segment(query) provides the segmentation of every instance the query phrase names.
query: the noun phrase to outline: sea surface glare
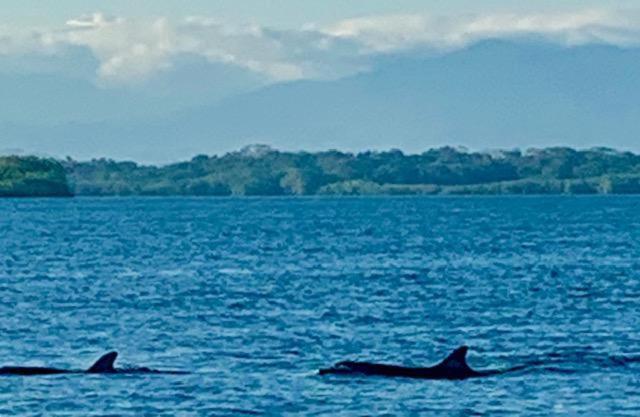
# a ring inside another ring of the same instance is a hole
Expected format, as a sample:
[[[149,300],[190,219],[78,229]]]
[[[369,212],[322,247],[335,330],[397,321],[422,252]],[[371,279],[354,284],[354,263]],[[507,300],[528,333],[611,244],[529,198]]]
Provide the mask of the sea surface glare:
[[[422,415],[449,416],[515,415],[640,416],[640,197],[543,197],[439,198],[265,198],[227,199],[202,198],[0,199],[0,365],[44,365],[83,370],[111,348],[121,353],[117,365],[189,371],[190,375],[64,375],[41,377],[0,376],[0,416],[184,416],[299,415],[303,416]],[[460,381],[429,381],[373,377],[317,376],[318,369],[346,359],[426,366],[437,362],[462,343],[470,346],[468,361],[475,370],[528,365],[524,370],[493,377]]]

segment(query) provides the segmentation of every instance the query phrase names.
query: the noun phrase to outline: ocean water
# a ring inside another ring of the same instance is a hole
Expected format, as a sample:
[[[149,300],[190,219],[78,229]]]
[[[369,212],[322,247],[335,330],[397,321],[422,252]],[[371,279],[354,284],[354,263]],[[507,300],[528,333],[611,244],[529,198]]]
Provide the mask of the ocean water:
[[[0,200],[0,365],[44,365],[83,370],[108,349],[120,351],[119,365],[190,371],[188,375],[65,375],[41,377],[0,377],[0,416],[188,416],[295,415],[310,416],[417,415],[454,416],[511,415],[640,416],[640,197],[497,197],[493,198],[362,198],[232,199],[180,198],[48,199]],[[438,381],[317,375],[317,369],[347,359],[414,365],[433,365],[462,343],[470,347],[468,363],[476,369],[499,369],[526,364],[522,371],[466,381]]]

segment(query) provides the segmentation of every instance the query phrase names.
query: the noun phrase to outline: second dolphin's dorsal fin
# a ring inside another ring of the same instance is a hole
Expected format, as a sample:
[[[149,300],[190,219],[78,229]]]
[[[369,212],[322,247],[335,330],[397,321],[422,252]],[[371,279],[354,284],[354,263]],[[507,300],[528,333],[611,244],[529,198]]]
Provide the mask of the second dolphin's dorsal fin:
[[[442,367],[449,369],[455,369],[460,370],[469,368],[466,362],[466,355],[468,351],[468,346],[461,346],[455,350],[437,366]]]
[[[114,351],[106,354],[99,358],[87,371],[89,373],[106,373],[115,372],[114,363],[117,357],[118,353]]]

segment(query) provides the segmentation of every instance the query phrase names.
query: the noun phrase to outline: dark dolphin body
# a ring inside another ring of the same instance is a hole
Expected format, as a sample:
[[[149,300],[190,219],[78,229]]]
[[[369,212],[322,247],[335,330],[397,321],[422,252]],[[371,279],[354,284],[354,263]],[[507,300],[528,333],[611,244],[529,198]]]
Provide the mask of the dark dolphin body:
[[[466,362],[467,346],[463,346],[453,351],[446,359],[440,363],[431,367],[410,367],[362,362],[344,361],[338,363],[332,367],[327,369],[320,369],[319,375],[334,374],[354,374],[369,375],[391,377],[403,377],[425,379],[440,379],[457,380],[494,375],[498,374],[503,372],[495,370],[477,371],[470,368]]]
[[[109,352],[101,357],[88,369],[84,371],[80,370],[66,370],[54,368],[42,367],[30,367],[10,366],[0,367],[0,376],[7,375],[30,376],[39,375],[74,374],[185,374],[185,372],[175,371],[163,371],[155,370],[143,367],[141,368],[119,369],[114,369],[114,363],[118,355],[118,352]]]

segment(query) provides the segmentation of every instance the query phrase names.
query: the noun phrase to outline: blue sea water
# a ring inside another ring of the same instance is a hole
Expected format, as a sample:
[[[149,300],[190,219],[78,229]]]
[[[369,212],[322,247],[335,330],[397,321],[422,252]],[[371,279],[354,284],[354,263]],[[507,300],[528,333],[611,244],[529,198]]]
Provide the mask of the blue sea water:
[[[108,349],[120,351],[119,365],[190,371],[189,375],[65,375],[41,377],[0,377],[0,416],[185,416],[298,415],[309,416],[416,415],[457,416],[512,415],[640,416],[640,197],[497,197],[493,198],[314,198],[274,199],[138,198],[0,200],[0,365],[44,365],[83,370]],[[348,358],[411,365],[432,365],[462,343],[470,346],[469,365],[480,370],[529,364],[524,370],[488,378],[459,381],[434,381],[317,375],[317,369]]]

